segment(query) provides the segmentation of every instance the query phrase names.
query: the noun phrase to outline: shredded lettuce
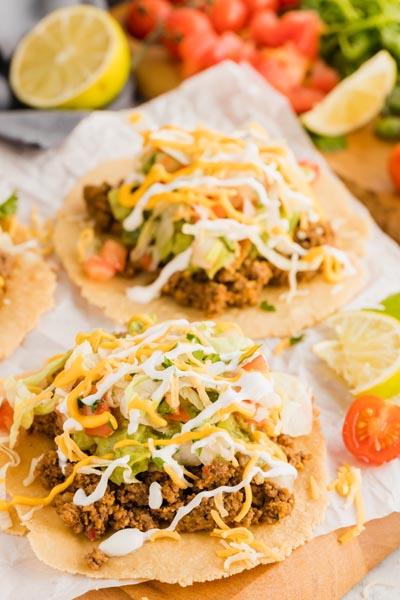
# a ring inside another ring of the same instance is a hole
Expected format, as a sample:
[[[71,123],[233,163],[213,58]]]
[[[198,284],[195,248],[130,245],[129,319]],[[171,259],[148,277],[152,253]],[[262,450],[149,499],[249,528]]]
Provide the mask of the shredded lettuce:
[[[13,194],[2,203],[0,205],[0,219],[2,219],[15,214],[17,210],[18,198],[15,192]]]

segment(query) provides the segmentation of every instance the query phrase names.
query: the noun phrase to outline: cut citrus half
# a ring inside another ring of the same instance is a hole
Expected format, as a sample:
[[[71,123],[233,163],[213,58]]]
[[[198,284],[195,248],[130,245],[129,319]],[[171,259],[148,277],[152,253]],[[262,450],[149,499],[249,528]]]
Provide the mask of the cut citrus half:
[[[80,5],[65,8],[52,12],[37,24],[32,31],[22,39],[13,56],[10,73],[10,80],[12,88],[17,97],[24,103],[37,108],[96,108],[107,104],[120,92],[129,74],[130,66],[130,52],[126,37],[121,27],[107,12],[92,6]]]
[[[353,395],[366,394],[371,394],[386,398],[390,398],[400,393],[400,321],[394,318],[381,313],[365,311],[345,311],[330,318],[327,323],[333,328],[336,334],[336,339],[322,341],[314,345],[313,351],[341,376],[351,386]]]
[[[346,134],[366,124],[380,112],[387,96],[395,84],[397,73],[397,68],[395,60],[386,50],[382,50],[362,65],[359,69],[339,83],[326,97],[311,110],[303,114],[301,119],[306,128],[315,133],[328,136],[337,136]]]

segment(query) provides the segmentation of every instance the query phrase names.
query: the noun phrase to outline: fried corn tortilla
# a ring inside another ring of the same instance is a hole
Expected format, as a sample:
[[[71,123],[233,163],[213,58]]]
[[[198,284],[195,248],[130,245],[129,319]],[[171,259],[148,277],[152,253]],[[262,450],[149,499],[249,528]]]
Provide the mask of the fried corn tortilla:
[[[233,564],[229,570],[224,569],[223,560],[215,554],[221,547],[217,538],[210,537],[209,532],[201,533],[182,534],[179,541],[162,539],[150,542],[129,555],[112,558],[98,571],[93,571],[85,561],[85,555],[97,546],[99,542],[92,542],[82,535],[78,536],[65,526],[52,506],[37,510],[25,524],[29,531],[28,538],[37,557],[50,566],[63,571],[97,578],[130,579],[134,578],[159,580],[168,583],[178,583],[184,586],[197,582],[208,581],[225,577],[255,566],[275,562],[273,558],[264,558],[254,564],[243,562]],[[277,525],[261,525],[250,528],[257,540],[264,542],[267,546],[282,549],[282,560],[290,555],[292,551],[311,538],[313,529],[321,522],[327,503],[326,496],[325,447],[318,420],[314,419],[313,430],[310,435],[296,438],[295,447],[311,454],[311,459],[305,463],[304,471],[300,472],[294,486],[295,509]],[[10,470],[7,476],[7,486],[10,493],[44,497],[48,492],[36,481],[26,488],[21,483],[28,474],[32,458],[37,457],[50,448],[49,439],[39,434],[24,435],[17,449],[22,461],[19,466]],[[321,491],[319,499],[313,499],[310,490],[310,479],[312,475]],[[31,509],[26,507],[18,507],[21,516]]]
[[[352,210],[347,198],[345,187],[327,172],[321,172],[315,187],[316,194],[328,221],[337,227],[337,247],[346,251],[356,271],[354,275],[346,278],[337,286],[327,283],[321,274],[316,275],[311,281],[297,284],[300,292],[289,303],[281,296],[289,290],[282,287],[268,287],[263,290],[260,301],[266,300],[276,308],[276,312],[264,312],[258,306],[242,308],[230,308],[220,317],[213,317],[215,321],[228,319],[237,322],[247,335],[259,338],[267,336],[283,337],[292,335],[302,329],[320,322],[348,302],[362,289],[365,281],[364,273],[358,258],[362,253],[369,234],[369,225],[367,219]],[[167,318],[186,318],[197,320],[206,317],[200,310],[177,304],[172,298],[163,296],[144,305],[130,301],[126,294],[127,289],[141,282],[140,276],[133,279],[118,277],[105,282],[97,282],[86,277],[78,260],[77,243],[80,233],[87,225],[87,216],[83,198],[83,187],[89,184],[98,185],[105,181],[115,184],[132,172],[133,163],[130,159],[106,162],[84,175],[77,185],[69,192],[56,222],[54,241],[56,250],[71,279],[80,289],[82,296],[92,304],[102,309],[109,318],[120,323],[126,323],[133,314],[144,311],[157,314],[160,320]]]
[[[56,281],[55,274],[40,255],[25,251],[16,255],[12,270],[6,281],[6,288],[3,296],[0,300],[0,359],[7,357],[19,346],[26,334],[35,328],[41,315],[53,306],[53,297]]]

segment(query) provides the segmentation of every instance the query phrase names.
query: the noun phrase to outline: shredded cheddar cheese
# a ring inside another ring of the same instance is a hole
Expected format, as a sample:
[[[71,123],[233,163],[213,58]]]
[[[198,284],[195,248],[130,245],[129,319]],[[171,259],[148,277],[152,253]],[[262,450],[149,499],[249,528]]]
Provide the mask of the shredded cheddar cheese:
[[[365,528],[366,515],[363,501],[361,493],[361,470],[344,463],[338,470],[337,478],[328,485],[328,490],[335,490],[341,496],[347,499],[347,504],[354,504],[357,522],[355,526],[346,531],[339,539],[339,543],[345,543],[351,540],[362,532]]]

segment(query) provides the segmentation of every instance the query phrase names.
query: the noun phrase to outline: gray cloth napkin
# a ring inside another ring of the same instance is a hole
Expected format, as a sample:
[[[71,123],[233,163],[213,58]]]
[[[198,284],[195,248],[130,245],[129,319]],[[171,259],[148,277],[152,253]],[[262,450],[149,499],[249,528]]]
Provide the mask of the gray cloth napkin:
[[[57,110],[41,110],[20,109],[16,110],[0,110],[0,137],[8,141],[32,145],[47,148],[60,143],[89,111]],[[22,36],[34,26],[37,21],[50,12],[62,7],[79,3],[74,0],[0,0],[0,51],[3,58],[9,60],[15,47]],[[106,108],[110,110],[118,110],[132,106],[134,102],[134,83],[129,79],[126,85],[118,97]],[[5,78],[0,75],[0,109],[11,105],[12,97]],[[81,3],[96,5],[101,8],[107,8],[106,0],[89,0]]]

